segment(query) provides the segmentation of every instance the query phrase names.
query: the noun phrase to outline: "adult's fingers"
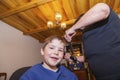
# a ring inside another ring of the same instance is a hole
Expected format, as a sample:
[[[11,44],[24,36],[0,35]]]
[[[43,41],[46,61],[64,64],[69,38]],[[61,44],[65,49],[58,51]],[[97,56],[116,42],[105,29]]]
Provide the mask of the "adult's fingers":
[[[64,34],[64,38],[69,42],[71,42],[71,38],[69,36],[65,35]]]

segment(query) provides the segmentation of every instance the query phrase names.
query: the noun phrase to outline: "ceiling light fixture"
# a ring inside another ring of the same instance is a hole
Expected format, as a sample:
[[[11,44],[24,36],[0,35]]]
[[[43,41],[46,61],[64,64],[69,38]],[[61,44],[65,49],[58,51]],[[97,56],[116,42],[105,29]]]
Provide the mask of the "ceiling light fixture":
[[[62,18],[62,15],[58,12],[56,12],[55,16],[56,22],[53,23],[52,21],[48,21],[47,24],[48,28],[53,28],[54,26],[59,27],[59,26],[63,29],[67,28],[66,27],[66,23],[65,22],[61,22]]]

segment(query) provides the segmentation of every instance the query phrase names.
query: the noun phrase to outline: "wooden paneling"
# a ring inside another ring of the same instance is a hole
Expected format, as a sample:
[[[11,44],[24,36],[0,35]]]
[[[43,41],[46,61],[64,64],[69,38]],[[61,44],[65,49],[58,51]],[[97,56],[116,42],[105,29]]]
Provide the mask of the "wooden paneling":
[[[24,35],[29,35],[35,38],[41,42],[43,42],[45,38],[51,35],[53,35],[55,34],[63,36],[66,29],[72,26],[77,17],[81,14],[85,13],[86,11],[97,3],[102,2],[107,3],[118,15],[120,12],[120,0],[0,0],[0,20],[23,32]],[[55,13],[57,12],[61,13],[62,17],[62,22],[64,22],[67,24],[67,28],[65,29],[64,30],[57,27],[56,26],[51,29],[50,30],[47,26],[47,21],[49,21],[50,20],[55,22]],[[82,40],[81,39],[79,36],[81,36],[81,33],[74,37],[73,42],[77,42]]]

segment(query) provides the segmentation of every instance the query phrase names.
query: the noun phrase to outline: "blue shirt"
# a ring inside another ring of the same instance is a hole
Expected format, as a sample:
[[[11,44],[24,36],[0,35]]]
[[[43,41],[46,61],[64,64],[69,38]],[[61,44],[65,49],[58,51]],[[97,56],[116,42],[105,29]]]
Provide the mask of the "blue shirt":
[[[63,66],[59,66],[59,68],[57,72],[52,71],[43,67],[42,64],[39,64],[35,65],[27,71],[26,70],[25,75],[24,73],[20,79],[21,80],[78,80],[77,76],[70,71],[66,68]]]

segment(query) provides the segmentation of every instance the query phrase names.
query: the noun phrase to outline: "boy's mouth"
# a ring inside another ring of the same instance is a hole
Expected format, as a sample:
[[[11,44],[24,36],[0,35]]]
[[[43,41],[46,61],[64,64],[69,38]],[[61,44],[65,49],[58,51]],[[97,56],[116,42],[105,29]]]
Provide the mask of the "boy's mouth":
[[[58,60],[60,58],[54,57],[50,57],[54,60]]]

